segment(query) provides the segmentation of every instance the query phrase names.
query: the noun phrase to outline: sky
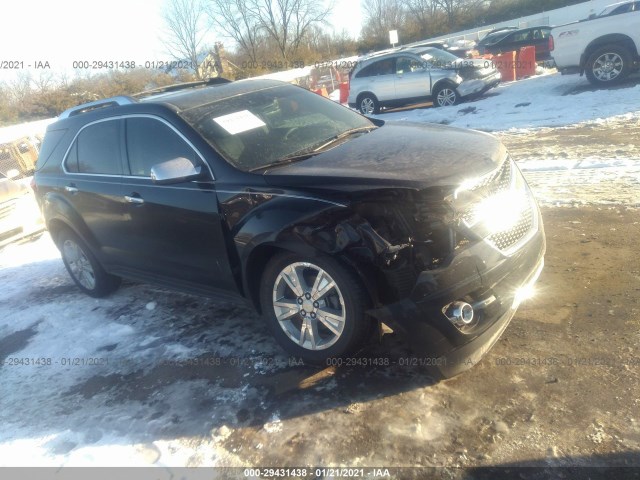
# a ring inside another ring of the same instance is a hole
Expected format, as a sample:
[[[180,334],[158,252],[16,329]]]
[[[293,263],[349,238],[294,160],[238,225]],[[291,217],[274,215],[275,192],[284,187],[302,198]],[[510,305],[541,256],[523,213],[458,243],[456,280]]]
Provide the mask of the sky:
[[[163,29],[162,10],[166,0],[111,0],[107,2],[88,2],[84,0],[8,0],[0,8],[4,21],[0,33],[0,80],[13,80],[21,69],[30,71],[35,76],[44,71],[54,73],[66,72],[73,74],[73,61],[104,61],[115,62],[130,61],[143,62],[171,59],[159,38]],[[345,28],[355,38],[360,32],[362,17],[359,0],[335,0],[335,6],[328,24],[338,32]],[[229,46],[232,41],[212,35],[211,41],[221,40]],[[17,63],[20,68],[16,70],[8,67]],[[43,69],[35,69],[36,65],[46,67]]]

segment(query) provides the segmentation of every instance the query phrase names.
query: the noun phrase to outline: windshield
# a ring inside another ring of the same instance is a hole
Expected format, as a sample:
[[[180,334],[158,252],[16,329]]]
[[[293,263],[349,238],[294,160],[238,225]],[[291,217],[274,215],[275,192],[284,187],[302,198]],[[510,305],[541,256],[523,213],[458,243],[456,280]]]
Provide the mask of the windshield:
[[[429,63],[439,65],[449,65],[453,62],[454,63],[460,60],[460,58],[446,51],[440,49],[434,48],[428,48],[420,52],[420,56]]]
[[[313,153],[316,149],[328,146],[331,140],[347,132],[363,130],[375,127],[367,118],[309,91],[290,85],[283,85],[232,97],[196,107],[180,113],[199,133],[231,163],[241,170],[250,171],[282,162],[304,153]]]
[[[627,3],[621,3],[610,5],[603,10],[597,17],[602,17],[617,14],[626,13],[634,10],[634,2],[629,2]]]

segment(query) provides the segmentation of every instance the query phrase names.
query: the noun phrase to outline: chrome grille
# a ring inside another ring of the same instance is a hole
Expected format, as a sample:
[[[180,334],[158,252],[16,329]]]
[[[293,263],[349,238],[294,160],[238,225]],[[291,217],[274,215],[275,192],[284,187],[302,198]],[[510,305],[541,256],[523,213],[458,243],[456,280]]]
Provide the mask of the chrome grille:
[[[527,234],[534,228],[534,213],[530,200],[527,207],[523,212],[518,222],[512,227],[506,230],[494,233],[485,238],[498,249],[506,252],[528,235]]]
[[[0,204],[0,220],[1,220],[10,216],[13,212],[16,206],[17,202],[14,198],[11,200],[7,201]]]
[[[537,218],[535,204],[526,184],[519,171],[511,159],[507,158],[499,168],[469,186],[465,191],[471,194],[474,199],[473,205],[467,207],[462,213],[462,219],[466,226],[475,230],[483,230],[475,227],[482,221],[483,202],[502,194],[509,199],[512,193],[516,205],[522,205],[520,209],[515,211],[516,216],[506,228],[494,227],[493,231],[487,232],[485,227],[483,235],[484,240],[503,253],[509,254],[518,249],[537,228]],[[496,215],[499,220],[501,213],[497,211]]]

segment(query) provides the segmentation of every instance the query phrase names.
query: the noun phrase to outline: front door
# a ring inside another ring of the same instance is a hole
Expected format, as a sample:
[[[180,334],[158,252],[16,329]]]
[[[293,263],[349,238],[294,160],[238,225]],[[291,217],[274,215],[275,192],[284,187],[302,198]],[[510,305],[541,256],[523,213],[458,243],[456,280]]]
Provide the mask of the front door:
[[[180,133],[160,118],[148,116],[132,116],[126,118],[124,148],[126,152],[125,175],[123,182],[125,209],[123,227],[126,232],[128,258],[126,265],[137,270],[145,276],[168,281],[173,284],[196,284],[210,290],[220,289],[236,291],[237,287],[231,273],[214,184],[208,168],[201,157]],[[150,178],[151,166],[179,157],[183,157],[202,167],[208,178],[168,185],[156,185]]]

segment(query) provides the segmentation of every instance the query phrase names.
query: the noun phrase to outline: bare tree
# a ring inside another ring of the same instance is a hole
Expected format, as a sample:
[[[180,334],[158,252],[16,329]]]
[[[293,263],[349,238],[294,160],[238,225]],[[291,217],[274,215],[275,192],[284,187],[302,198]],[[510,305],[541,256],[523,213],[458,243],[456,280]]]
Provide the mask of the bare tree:
[[[295,53],[312,26],[323,23],[331,12],[333,3],[323,8],[317,0],[261,0],[259,10],[263,25],[269,35],[276,43],[283,59],[289,58],[291,54]]]
[[[406,12],[403,4],[398,0],[363,0],[361,4],[364,15],[364,24],[361,36],[373,40],[374,46],[381,47],[389,43],[388,31],[392,30],[399,29],[405,24]]]
[[[202,44],[207,31],[204,20],[205,14],[205,7],[201,0],[168,0],[163,16],[167,30],[167,34],[163,40],[164,45],[177,60],[188,60],[194,69],[196,77],[200,80],[200,75],[198,71],[199,57],[203,50]]]
[[[258,48],[263,35],[261,34],[262,26],[261,21],[254,2],[250,0],[211,0],[211,8],[208,13],[211,21],[213,25],[226,35],[234,40],[245,55],[253,62],[257,62]]]
[[[456,27],[460,16],[478,9],[480,5],[484,4],[484,0],[434,0],[446,15],[449,27],[451,28]]]
[[[407,23],[412,26],[413,35],[420,39],[428,36],[437,17],[438,9],[438,5],[437,0],[404,0],[407,16]]]
[[[323,7],[319,0],[211,0],[211,9],[210,13],[213,23],[218,26],[230,37],[234,39],[245,54],[255,61],[258,54],[259,47],[267,40],[273,43],[279,54],[285,60],[290,58],[298,49],[310,31],[312,26],[324,23],[332,8],[332,4]]]

